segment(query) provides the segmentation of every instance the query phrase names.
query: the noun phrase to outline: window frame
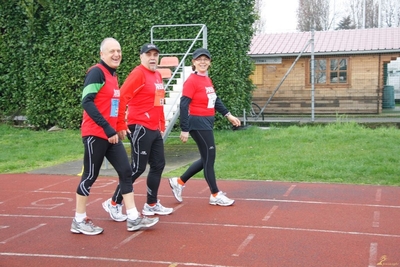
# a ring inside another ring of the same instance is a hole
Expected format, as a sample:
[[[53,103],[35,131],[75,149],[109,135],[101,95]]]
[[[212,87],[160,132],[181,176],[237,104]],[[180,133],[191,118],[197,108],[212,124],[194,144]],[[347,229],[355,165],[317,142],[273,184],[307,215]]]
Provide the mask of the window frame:
[[[325,72],[326,82],[324,83],[314,83],[314,86],[319,87],[335,86],[336,87],[347,87],[351,85],[351,67],[350,69],[351,58],[347,56],[337,56],[335,57],[316,57],[314,58],[315,62],[315,67],[317,66],[317,62],[321,60],[326,60]],[[346,70],[337,70],[336,73],[338,74],[341,72],[346,72],[346,82],[332,82],[331,75],[332,71],[331,70],[331,64],[333,60],[337,60],[339,63],[342,59],[347,61]],[[311,58],[309,58],[307,66],[307,84],[311,86]],[[317,75],[318,71],[317,70],[315,75]]]

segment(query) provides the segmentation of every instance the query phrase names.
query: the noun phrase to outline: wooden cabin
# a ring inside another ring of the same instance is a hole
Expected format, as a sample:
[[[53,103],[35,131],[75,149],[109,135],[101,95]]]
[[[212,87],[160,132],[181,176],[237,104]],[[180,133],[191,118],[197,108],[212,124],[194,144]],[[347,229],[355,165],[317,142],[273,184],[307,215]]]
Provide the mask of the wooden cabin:
[[[314,114],[378,114],[382,112],[382,101],[385,91],[387,72],[387,64],[400,57],[400,28],[375,28],[373,29],[362,29],[314,32],[314,85],[312,81],[312,67],[311,58],[312,52],[312,32],[304,32],[264,34],[255,36],[252,41],[249,56],[255,61],[255,69],[251,78],[257,88],[253,93],[253,101],[261,107],[265,107],[264,113],[271,114],[311,114],[312,99],[314,99]]]

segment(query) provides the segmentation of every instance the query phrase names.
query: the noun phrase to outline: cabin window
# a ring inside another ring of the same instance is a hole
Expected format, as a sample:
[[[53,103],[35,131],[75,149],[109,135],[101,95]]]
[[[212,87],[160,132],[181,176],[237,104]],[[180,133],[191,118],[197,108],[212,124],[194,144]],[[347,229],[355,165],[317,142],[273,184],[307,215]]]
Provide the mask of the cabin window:
[[[321,84],[319,85],[340,84],[348,84],[348,58],[326,58],[324,59],[314,59],[314,65],[315,71],[314,82],[316,85]],[[311,61],[310,59],[309,70],[309,80],[311,84]]]

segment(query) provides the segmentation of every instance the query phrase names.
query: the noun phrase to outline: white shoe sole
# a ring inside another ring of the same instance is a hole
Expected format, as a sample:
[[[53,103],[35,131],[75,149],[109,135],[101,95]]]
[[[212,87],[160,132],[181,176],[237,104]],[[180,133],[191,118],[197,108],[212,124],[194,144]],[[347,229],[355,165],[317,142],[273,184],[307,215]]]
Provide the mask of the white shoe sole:
[[[211,205],[226,206],[230,206],[233,205],[235,201],[233,201],[233,202],[229,204],[229,203],[224,204],[226,203],[209,202],[210,206]]]
[[[77,234],[92,235],[96,235],[101,234],[104,230],[96,232],[90,232],[78,230],[71,228],[70,232],[71,231],[73,233]]]
[[[142,210],[142,214],[146,216],[161,215],[168,215],[172,213],[173,211],[173,210],[169,212],[154,212]]]

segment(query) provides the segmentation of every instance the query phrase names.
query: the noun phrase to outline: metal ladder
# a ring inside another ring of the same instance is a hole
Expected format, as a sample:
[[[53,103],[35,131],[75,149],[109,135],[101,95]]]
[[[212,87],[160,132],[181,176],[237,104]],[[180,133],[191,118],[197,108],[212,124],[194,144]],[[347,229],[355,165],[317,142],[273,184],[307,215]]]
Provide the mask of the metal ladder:
[[[164,87],[165,89],[172,88],[172,90],[166,91],[168,94],[168,99],[166,96],[166,105],[164,105],[164,113],[167,126],[163,136],[164,144],[167,139],[179,116],[179,105],[183,84],[191,72],[191,66],[185,66],[184,62],[188,56],[192,54],[191,51],[196,41],[202,40],[203,44],[202,48],[207,48],[207,28],[205,24],[178,24],[176,25],[154,25],[151,29],[151,43],[156,44],[156,43],[167,42],[192,41],[192,42],[188,49],[181,53],[160,53],[160,56],[175,56],[180,57],[179,65],[174,70]],[[187,39],[171,39],[155,38],[156,30],[160,28],[177,28],[180,27],[201,27],[195,38]],[[104,158],[102,169],[109,169],[108,159]],[[175,84],[171,83],[175,81]]]
[[[177,24],[175,25],[154,25],[151,29],[151,43],[155,44],[163,42],[186,42],[190,41],[192,42],[186,51],[174,53],[160,53],[160,56],[177,56],[179,59],[179,65],[174,70],[171,77],[167,82],[165,86],[166,92],[169,95],[166,98],[166,104],[164,107],[165,118],[167,126],[163,138],[165,143],[175,124],[179,116],[179,108],[180,98],[182,94],[182,89],[184,81],[187,79],[192,71],[190,66],[185,66],[185,61],[190,54],[196,42],[202,40],[202,47],[207,49],[207,28],[205,24]],[[161,28],[178,28],[181,27],[191,27],[200,28],[197,34],[194,38],[179,38],[181,39],[156,38],[157,31]],[[175,84],[171,84],[174,80]],[[172,88],[171,91],[167,89]]]

